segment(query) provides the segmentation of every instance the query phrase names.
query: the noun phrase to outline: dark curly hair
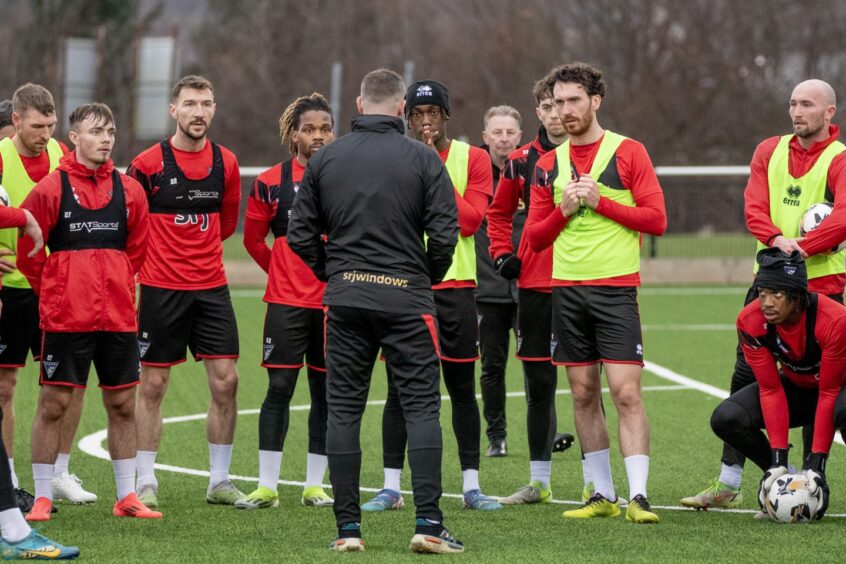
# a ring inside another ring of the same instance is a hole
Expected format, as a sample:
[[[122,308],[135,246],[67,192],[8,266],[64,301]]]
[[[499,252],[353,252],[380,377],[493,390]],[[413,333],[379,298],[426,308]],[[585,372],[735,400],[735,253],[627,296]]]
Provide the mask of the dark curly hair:
[[[574,83],[582,85],[589,96],[597,95],[604,99],[606,88],[606,84],[602,77],[602,72],[595,68],[585,63],[579,62],[574,62],[557,67],[551,70],[546,79],[546,84],[550,93],[557,82]]]
[[[287,146],[292,155],[297,155],[297,148],[292,138],[294,132],[298,130],[301,116],[309,111],[322,111],[327,113],[332,117],[332,110],[328,102],[324,96],[317,92],[314,92],[307,96],[302,96],[293,101],[284,111],[279,120],[280,136],[282,144]]]

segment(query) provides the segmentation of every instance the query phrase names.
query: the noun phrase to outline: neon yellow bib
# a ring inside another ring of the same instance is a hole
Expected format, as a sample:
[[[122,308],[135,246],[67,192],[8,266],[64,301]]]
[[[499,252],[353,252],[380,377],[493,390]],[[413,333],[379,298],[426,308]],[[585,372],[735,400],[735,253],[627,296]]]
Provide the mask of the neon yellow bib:
[[[792,135],[786,135],[780,139],[770,159],[767,172],[769,189],[770,216],[775,226],[781,230],[783,236],[787,238],[799,238],[799,225],[806,210],[813,204],[826,201],[826,188],[828,171],[832,161],[835,157],[846,150],[846,145],[836,140],[823,150],[813,167],[800,178],[793,178],[789,172],[789,145]],[[836,253],[821,253],[811,257],[806,262],[809,279],[817,278],[846,272],[846,250]],[[758,241],[757,250],[764,249],[765,245]],[[757,263],[753,269],[757,273]]]
[[[452,263],[442,281],[459,280],[457,281],[469,280],[476,281],[476,260],[474,236],[466,237],[459,235]],[[445,163],[445,167],[458,194],[463,197],[467,187],[470,145],[456,140],[452,140],[448,157]]]
[[[615,277],[638,272],[640,267],[640,234],[588,208],[582,217],[575,213],[553,243],[553,278],[557,280],[593,280]],[[614,157],[619,146],[627,138],[606,130],[589,174],[598,184],[600,196],[608,198],[624,205],[634,207],[635,203],[631,191],[627,189],[613,189],[600,182],[600,177]],[[571,178],[570,140],[556,148],[558,174],[553,184],[553,197],[556,205],[560,205],[563,198],[563,190]]]
[[[9,195],[10,205],[18,207],[36,184],[29,176],[11,138],[7,138],[0,141],[0,157],[3,163],[2,178],[2,184]],[[50,163],[48,168],[51,172],[59,166],[59,161],[64,154],[57,140],[49,139],[46,149]],[[15,270],[11,273],[1,275],[3,286],[26,289],[31,287],[26,279],[19,271]],[[0,247],[16,251],[17,244],[18,230],[14,228],[0,230]],[[14,257],[6,257],[6,260],[14,261]]]

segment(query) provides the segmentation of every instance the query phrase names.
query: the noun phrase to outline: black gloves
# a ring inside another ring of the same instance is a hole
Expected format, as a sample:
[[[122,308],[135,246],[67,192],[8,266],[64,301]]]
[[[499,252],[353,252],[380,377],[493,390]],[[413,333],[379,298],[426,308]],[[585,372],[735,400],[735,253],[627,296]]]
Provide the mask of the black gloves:
[[[517,256],[510,253],[506,253],[494,259],[494,265],[499,275],[508,280],[513,280],[519,277],[522,263]]]

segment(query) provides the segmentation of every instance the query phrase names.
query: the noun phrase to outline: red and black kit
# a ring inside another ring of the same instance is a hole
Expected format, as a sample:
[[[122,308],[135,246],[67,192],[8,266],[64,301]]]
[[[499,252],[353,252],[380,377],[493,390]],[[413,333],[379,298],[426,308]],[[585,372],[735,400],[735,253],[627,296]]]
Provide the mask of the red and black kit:
[[[846,308],[824,295],[810,293],[810,304],[796,323],[771,325],[765,321],[758,300],[744,307],[737,319],[738,335],[744,355],[757,381],[733,394],[717,407],[712,417],[712,428],[723,440],[765,470],[771,463],[771,449],[788,449],[788,428],[814,424],[813,442],[809,452],[829,453],[835,430],[846,428],[846,393],[842,390],[846,373]],[[767,437],[760,430],[767,429]]]
[[[530,361],[550,361],[550,324],[545,325],[539,320],[549,320],[551,315],[551,299],[552,247],[537,252],[529,246],[527,237],[523,236],[523,226],[529,209],[532,179],[537,161],[545,154],[554,150],[556,146],[549,139],[545,129],[542,125],[535,139],[512,152],[505,164],[492,202],[487,212],[488,232],[491,242],[489,252],[494,258],[514,252],[514,236],[519,228],[517,255],[521,262],[520,273],[518,278],[517,347],[516,354],[518,359]]]
[[[223,147],[208,140],[199,152],[179,151],[168,139],[142,153],[132,161],[128,173],[139,180],[145,189],[150,205],[150,247],[148,257],[139,275],[141,298],[139,309],[139,336],[142,364],[168,366],[185,361],[186,345],[198,360],[202,358],[236,358],[239,353],[236,322],[222,261],[222,241],[233,234],[236,227],[240,197],[240,173],[235,155]]]
[[[322,302],[326,284],[318,280],[312,271],[289,247],[287,241],[288,224],[292,206],[305,169],[294,158],[264,171],[255,181],[248,200],[244,236],[244,243],[249,253],[269,275],[264,300],[268,305],[264,328],[262,366],[269,368],[302,368],[304,357],[309,367],[321,371],[325,370],[324,355],[324,332]],[[274,235],[273,247],[268,249],[265,239],[269,229]]]
[[[147,204],[141,187],[131,178],[118,174],[110,161],[93,171],[77,163],[73,152],[62,159],[59,169],[38,183],[21,206],[31,211],[45,234],[49,256],[43,251],[31,258],[25,255],[33,248],[30,240],[22,239],[18,249],[18,266],[40,297],[40,310],[44,337],[42,349],[41,384],[82,387],[86,385],[90,363],[94,363],[102,389],[116,389],[137,384],[139,371],[136,335],[134,276],[146,255]]]

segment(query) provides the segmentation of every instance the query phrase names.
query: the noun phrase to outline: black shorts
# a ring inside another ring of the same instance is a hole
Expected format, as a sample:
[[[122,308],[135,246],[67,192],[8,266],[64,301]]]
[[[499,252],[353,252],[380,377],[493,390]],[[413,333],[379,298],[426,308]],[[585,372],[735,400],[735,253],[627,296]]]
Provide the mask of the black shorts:
[[[0,301],[2,301],[2,315],[0,315],[0,368],[12,368],[25,366],[28,353],[32,352],[33,360],[39,361],[42,338],[38,305],[38,299],[33,289],[23,289],[8,287],[3,287],[0,291]]]
[[[40,378],[41,385],[53,385],[86,388],[92,360],[97,373],[100,388],[112,390],[138,385],[140,368],[136,332],[112,332],[98,331],[94,332],[52,333],[46,331],[43,339]]]
[[[439,330],[439,344],[441,360],[457,362],[472,362],[479,359],[479,321],[475,301],[475,288],[447,288],[433,292]]]
[[[307,308],[272,303],[268,305],[264,324],[263,343],[263,357],[262,366],[266,368],[300,368],[304,365],[303,358],[308,367],[325,372],[325,351],[324,346],[325,338],[324,313],[322,309]]]
[[[643,365],[642,336],[636,287],[588,286],[553,287],[552,298],[552,341],[551,346],[553,363],[564,365],[585,365],[600,362],[634,364]]]
[[[138,343],[142,365],[170,366],[186,361],[186,347],[190,350],[195,359],[234,358],[239,357],[239,342],[236,318],[227,285],[207,290],[172,290],[141,285],[139,305],[139,332]]]
[[[517,335],[517,346],[516,357],[521,360],[528,361],[551,361],[551,307],[552,299],[551,294],[527,289],[518,289]]]

